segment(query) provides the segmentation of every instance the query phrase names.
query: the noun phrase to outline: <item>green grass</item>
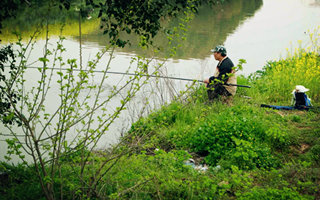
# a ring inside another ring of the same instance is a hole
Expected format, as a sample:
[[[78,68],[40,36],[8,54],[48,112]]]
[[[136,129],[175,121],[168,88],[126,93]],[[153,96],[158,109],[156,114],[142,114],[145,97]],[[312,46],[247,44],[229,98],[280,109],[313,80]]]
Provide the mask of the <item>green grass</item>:
[[[143,152],[151,152],[155,149],[161,149],[167,152],[182,150],[188,152],[197,162],[209,164],[210,168],[206,175],[214,186],[214,195],[205,196],[210,199],[320,199],[320,159],[319,155],[320,145],[320,110],[316,107],[319,105],[320,83],[319,74],[320,58],[318,52],[308,53],[300,49],[297,53],[287,59],[269,63],[262,71],[256,73],[249,77],[238,76],[238,84],[252,85],[251,89],[239,89],[233,100],[233,105],[229,106],[219,101],[206,105],[206,93],[203,87],[198,88],[190,96],[190,101],[182,104],[175,102],[161,109],[150,116],[134,124],[130,133],[137,133],[134,137],[140,137],[147,132],[136,132],[136,128],[148,126],[153,127],[152,131],[148,132],[150,137],[143,144]],[[291,93],[296,85],[304,85],[311,90],[307,93],[316,108],[309,111],[302,111],[294,110],[290,111],[269,109],[260,107],[260,104],[265,103],[276,105],[291,105]],[[183,197],[187,199],[198,199],[194,193]],[[218,171],[214,170],[216,165],[220,165],[222,169]],[[140,123],[147,120],[146,124]]]
[[[120,150],[135,149],[121,158],[117,164],[106,173],[97,186],[100,195],[112,199],[266,199],[320,199],[320,112],[318,108],[307,111],[291,110],[275,110],[259,107],[263,103],[278,105],[291,105],[291,92],[296,84],[303,85],[310,89],[308,93],[312,100],[313,105],[320,106],[319,96],[320,92],[319,71],[320,61],[319,52],[306,53],[304,49],[295,54],[287,59],[269,63],[263,70],[248,77],[238,76],[238,84],[252,85],[251,89],[239,88],[231,106],[219,101],[208,104],[205,87],[201,86],[194,89],[187,100],[182,102],[172,102],[133,124],[130,130],[123,139],[126,145]],[[0,167],[1,172],[9,174],[9,179],[1,180],[0,197],[4,199],[20,199],[24,197],[22,193],[28,192],[28,199],[37,199],[42,193],[36,178],[28,175],[33,173],[32,168],[27,168],[20,166],[12,166],[2,163]],[[76,162],[71,167],[67,160],[63,163],[61,172],[67,179],[63,180],[57,179],[56,187],[62,186],[65,198],[81,198],[81,182],[78,177],[79,169]],[[192,157],[199,164],[205,164],[209,167],[205,172],[196,170],[183,162]],[[93,172],[103,159],[101,155],[94,154],[94,167],[86,172]],[[108,169],[112,163],[106,165],[104,169]],[[85,182],[91,182],[89,177]],[[98,195],[90,199],[96,199]],[[12,191],[21,191],[16,193]]]

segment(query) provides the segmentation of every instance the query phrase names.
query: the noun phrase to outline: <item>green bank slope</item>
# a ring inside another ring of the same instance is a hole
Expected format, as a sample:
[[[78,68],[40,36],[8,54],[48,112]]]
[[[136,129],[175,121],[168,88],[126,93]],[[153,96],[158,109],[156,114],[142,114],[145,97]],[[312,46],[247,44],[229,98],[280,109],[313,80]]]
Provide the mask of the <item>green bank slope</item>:
[[[65,178],[55,180],[56,196],[68,199],[87,199],[86,195],[91,194],[90,199],[249,199],[320,199],[320,111],[318,107],[320,103],[320,65],[319,46],[310,50],[300,49],[286,59],[267,63],[264,69],[248,77],[238,77],[238,83],[252,86],[251,90],[240,87],[230,106],[219,101],[208,104],[205,87],[201,86],[193,89],[186,100],[174,102],[137,121],[123,139],[122,145],[113,152],[117,156],[112,157],[108,154],[116,162],[100,163],[103,152],[98,153],[95,159],[88,161],[94,165],[87,173],[99,169],[105,171],[94,188],[97,193],[83,193],[84,189],[91,186],[94,176],[88,176],[88,180],[80,180],[78,175],[80,170],[77,164],[76,154],[72,158],[72,162],[68,160],[62,161],[59,172]],[[0,165],[3,178],[0,182],[0,199],[42,199],[43,195],[36,177],[33,173],[33,167],[13,166],[4,163]],[[308,111],[290,110],[275,110],[260,107],[261,104],[284,105],[291,105],[291,93],[296,85],[303,85],[310,90],[308,94],[315,108]]]
[[[132,180],[132,184],[144,180],[149,180],[144,187],[132,191],[132,195],[139,195],[143,198],[168,199],[320,199],[320,110],[319,106],[320,94],[320,66],[319,47],[313,51],[299,49],[286,59],[267,63],[263,70],[257,72],[247,77],[238,77],[238,84],[252,85],[251,89],[239,89],[230,106],[219,101],[208,104],[205,88],[201,86],[195,89],[184,102],[174,102],[134,124],[126,139],[129,145],[139,144],[140,148],[137,153],[124,161],[128,167],[121,168]],[[292,92],[296,85],[303,85],[311,90],[307,93],[312,100],[314,108],[308,111],[290,110],[275,110],[260,107],[261,104],[282,105],[291,105]],[[192,157],[195,163],[185,162]]]

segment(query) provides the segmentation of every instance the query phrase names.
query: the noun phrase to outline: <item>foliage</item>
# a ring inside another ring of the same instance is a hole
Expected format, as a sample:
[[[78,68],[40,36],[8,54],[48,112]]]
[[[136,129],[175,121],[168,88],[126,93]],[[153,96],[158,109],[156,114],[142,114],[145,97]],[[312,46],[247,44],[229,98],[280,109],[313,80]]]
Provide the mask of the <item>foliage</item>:
[[[64,18],[65,15],[71,15],[71,18],[77,19],[79,15],[84,19],[92,15],[96,18],[101,19],[100,27],[103,31],[104,34],[108,34],[111,43],[120,47],[123,47],[131,41],[125,39],[121,33],[129,34],[133,33],[143,37],[145,41],[149,44],[151,43],[151,39],[163,28],[161,22],[166,18],[176,17],[182,13],[196,12],[201,3],[213,3],[220,2],[220,0],[170,0],[159,0],[155,1],[151,0],[142,1],[138,0],[105,0],[87,0],[83,1],[77,0],[65,0],[53,1],[49,0],[45,1],[32,0],[28,1],[22,0],[17,0],[13,1],[2,1],[0,8],[0,16],[1,22],[12,17],[17,17],[18,12],[26,12],[26,20],[33,24],[37,23],[37,26],[44,26],[49,20],[50,24],[54,24],[57,18]],[[174,30],[165,30],[166,34],[171,35]],[[37,8],[38,12],[31,12]],[[51,14],[41,12],[48,12],[50,9]],[[2,23],[0,23],[0,30],[1,28]]]
[[[17,103],[19,101],[19,97],[14,89],[10,91],[8,87],[12,81],[15,81],[16,74],[19,73],[18,69],[15,65],[15,61],[16,57],[14,54],[12,46],[5,46],[7,47],[2,47],[0,50],[0,104],[0,121],[5,124],[12,124],[13,122],[17,122],[18,124],[22,124],[21,123],[14,115],[12,105]],[[8,62],[11,62],[10,69],[10,76],[8,77],[5,72],[4,64]]]
[[[184,151],[173,151],[168,153],[160,149],[153,151],[152,156],[143,153],[140,155],[135,155],[129,158],[125,158],[123,161],[123,165],[119,166],[121,168],[114,168],[113,170],[120,171],[120,173],[110,173],[116,175],[108,178],[113,190],[111,197],[115,197],[129,199],[127,198],[154,199],[157,195],[157,191],[170,196],[174,193],[180,196],[184,193],[183,188],[179,188],[179,179],[185,176],[192,171],[183,165],[183,161],[190,156]],[[141,187],[137,185],[142,182],[145,182],[145,186]],[[131,188],[134,187],[134,190],[127,190],[127,188]],[[132,167],[127,168],[128,164]],[[143,189],[147,187],[147,190]]]
[[[108,79],[107,73],[110,68],[116,46],[122,46],[118,41],[118,36],[114,35],[117,39],[111,41],[111,45],[96,54],[96,57],[84,66],[80,57],[80,63],[75,59],[70,58],[64,59],[63,55],[67,51],[63,45],[64,37],[60,36],[54,47],[49,45],[49,38],[47,33],[46,36],[43,55],[39,55],[38,61],[42,66],[38,68],[39,75],[28,79],[27,72],[28,58],[34,47],[39,30],[36,30],[27,43],[23,43],[21,36],[17,34],[18,40],[15,44],[14,52],[10,45],[1,49],[1,106],[1,120],[11,138],[7,140],[8,146],[6,160],[10,160],[13,154],[18,155],[24,165],[33,167],[33,175],[39,179],[38,187],[42,188],[43,196],[47,199],[54,199],[58,196],[66,196],[74,198],[103,198],[105,194],[98,191],[104,177],[117,163],[121,157],[127,155],[136,148],[136,144],[123,149],[115,147],[101,156],[95,156],[94,150],[102,136],[107,133],[110,126],[119,116],[126,106],[143,86],[147,84],[150,77],[146,73],[152,77],[157,75],[159,69],[163,66],[162,62],[151,65],[151,59],[141,57],[133,58],[127,70],[134,70],[136,75],[128,78],[114,86],[106,92],[103,87]],[[185,12],[185,18],[181,17],[181,28],[177,27],[170,35],[170,42],[180,38],[186,30],[184,26],[190,19],[191,12]],[[96,78],[94,74],[97,65],[105,54],[110,54],[100,77]],[[121,21],[121,26],[128,22],[125,14],[116,18]],[[46,26],[46,33],[50,31],[48,19],[42,18]],[[71,173],[76,176],[69,180],[63,177],[67,173]],[[57,107],[50,105],[49,100],[58,101]],[[176,45],[172,44],[171,54],[175,54]],[[28,155],[33,163],[28,162],[22,152]],[[115,109],[110,109],[110,101],[117,101],[112,104]],[[51,99],[48,94],[58,94]],[[152,30],[147,25],[144,30]],[[145,47],[148,39],[145,38],[146,43],[140,46]],[[63,5],[69,10],[69,4]],[[138,32],[143,38],[145,34]],[[11,68],[3,67],[8,64]],[[160,12],[159,17],[165,14]],[[73,168],[67,166],[73,164]],[[149,66],[151,71],[147,72]],[[123,94],[119,94],[125,90]]]
[[[197,5],[198,1],[186,1],[182,0],[170,1],[165,0],[151,1],[145,1],[133,0],[129,1],[125,0],[118,1],[109,0],[111,1],[105,1],[105,3],[93,4],[94,7],[98,7],[99,11],[99,17],[101,17],[102,22],[102,26],[100,27],[104,29],[104,34],[109,34],[111,41],[119,46],[124,47],[127,42],[119,38],[119,33],[124,31],[129,34],[133,32],[144,37],[147,41],[156,35],[160,28],[160,22],[161,18],[169,15],[176,16],[180,12],[187,8],[195,10]]]
[[[289,64],[292,70],[305,70],[299,63],[309,61],[314,64],[309,66],[313,71],[318,62],[315,52],[303,52],[296,57],[275,62],[260,73],[261,77],[253,76],[248,79],[240,76],[239,81],[254,84],[254,89],[244,93],[256,98],[255,100],[241,99],[240,95],[234,97],[234,103],[231,107],[220,102],[206,103],[206,89],[202,86],[189,88],[191,92],[187,98],[179,99],[134,123],[130,130],[120,143],[105,151],[93,151],[102,134],[106,134],[109,126],[146,82],[143,78],[145,66],[149,66],[149,60],[137,58],[136,78],[131,77],[123,86],[113,88],[107,99],[101,98],[103,77],[97,85],[89,78],[102,55],[97,53],[96,60],[88,63],[89,68],[85,70],[73,59],[63,60],[59,55],[65,51],[61,37],[54,51],[45,46],[45,54],[38,60],[44,65],[39,69],[40,77],[35,78],[38,84],[29,90],[25,86],[26,78],[24,77],[26,49],[33,45],[32,41],[25,47],[20,40],[16,44],[19,48],[16,53],[20,56],[20,63],[16,63],[11,46],[0,49],[1,75],[2,96],[1,100],[6,106],[1,108],[1,119],[14,138],[7,141],[9,148],[9,154],[20,154],[21,148],[31,156],[33,163],[25,163],[15,166],[0,162],[0,195],[6,199],[39,199],[44,197],[50,199],[222,199],[311,199],[320,197],[319,138],[319,112],[294,111],[284,112],[261,108],[254,102],[267,96],[269,101],[284,101],[276,91],[264,83],[273,84],[277,89],[283,82],[288,91],[292,87],[283,64]],[[57,70],[58,100],[62,103],[50,113],[44,102],[54,73],[48,68],[49,64],[60,67],[69,66],[67,71]],[[110,113],[105,105],[126,86],[130,87],[119,103],[119,107]],[[27,146],[22,144],[13,128],[14,122],[20,124]],[[308,74],[311,81],[305,86],[319,91],[311,86],[318,83],[318,72]],[[208,170],[198,170],[199,164],[208,164]],[[184,162],[193,157],[196,161],[194,166]],[[12,67],[6,71],[1,67],[9,62]],[[312,93],[315,104],[319,103],[317,95]],[[96,91],[93,101],[89,91]],[[295,80],[302,80],[300,73]],[[74,130],[76,124],[80,126]],[[96,114],[101,109],[102,113]],[[76,134],[72,135],[72,129]]]
[[[269,61],[266,66],[262,70],[255,73],[250,76],[253,86],[253,90],[249,91],[251,96],[254,93],[259,93],[263,94],[264,101],[273,102],[290,102],[292,97],[291,93],[296,85],[302,85],[309,89],[308,96],[314,101],[319,101],[320,95],[319,97],[320,91],[318,86],[320,83],[320,59],[319,55],[320,51],[317,42],[319,38],[319,28],[309,33],[310,39],[310,46],[303,48],[297,48],[294,53],[288,52],[288,58],[277,61]]]
[[[12,165],[2,162],[0,164],[0,195],[1,199],[41,199],[43,196],[38,180],[36,176],[34,176],[34,171],[32,168],[28,168],[24,165],[19,164],[17,165]]]
[[[319,152],[320,148],[320,144],[316,144],[316,146],[315,144],[312,148],[311,147],[309,152],[311,159],[312,160],[316,163],[319,164],[320,162],[320,156]]]
[[[14,16],[18,6],[21,0],[15,1],[4,0],[0,2],[0,32],[1,34],[2,25],[2,21],[7,18]]]
[[[43,9],[38,9],[41,7],[45,4],[50,4],[51,7],[54,7],[53,3],[61,8],[63,7],[66,8],[70,8],[71,3],[75,1],[73,0],[65,0],[53,1],[47,0],[49,1],[29,0],[2,0],[0,3],[0,34],[3,27],[3,21],[7,20],[11,18],[15,18],[18,17],[19,13],[31,7],[36,8],[38,8],[36,12],[31,13],[29,14],[34,15],[35,13],[39,14]],[[35,21],[39,20],[39,17],[34,17],[33,20]]]
[[[178,192],[166,198],[175,199],[175,197],[183,198],[222,199],[312,199],[319,197],[319,161],[318,156],[319,148],[319,114],[315,109],[308,112],[294,111],[279,111],[261,108],[255,105],[257,101],[269,96],[280,102],[286,101],[275,94],[270,94],[276,90],[266,86],[287,77],[286,69],[277,67],[282,63],[290,63],[294,72],[298,63],[302,60],[311,58],[317,61],[317,53],[311,52],[306,54],[302,53],[298,57],[274,62],[274,67],[266,67],[266,71],[260,72],[260,76],[254,75],[248,78],[242,76],[238,77],[239,82],[254,85],[253,90],[241,91],[239,95],[250,95],[256,99],[242,99],[236,96],[234,101],[234,105],[229,107],[217,101],[210,105],[205,103],[206,94],[202,87],[197,88],[190,95],[191,100],[183,103],[175,102],[162,108],[148,117],[140,120],[133,125],[130,133],[137,132],[135,139],[146,136],[142,142],[144,152],[150,153],[149,156],[153,156],[152,151],[158,147],[169,152],[175,149],[187,150],[199,164],[202,162],[210,165],[209,170],[204,176],[210,178],[201,180],[201,186],[193,187],[193,183],[188,183],[194,192],[183,197],[176,185],[168,184]],[[318,73],[310,73],[310,85],[317,81]],[[203,192],[203,196],[193,196],[202,190],[202,186],[212,193]],[[309,65],[309,69],[314,69],[318,62]],[[190,191],[189,187],[185,188],[183,183],[178,183],[186,191]],[[314,99],[314,91],[313,94],[314,104],[318,104],[318,98]],[[292,91],[292,87],[287,87],[288,93]],[[194,176],[189,174],[189,181]],[[305,69],[300,64],[299,69]],[[298,78],[303,78],[300,74]]]
[[[269,200],[274,199],[285,200],[289,199],[296,200],[303,200],[314,199],[310,196],[303,196],[298,193],[298,192],[286,187],[281,189],[277,189],[269,188],[265,189],[256,187],[254,188],[248,192],[243,194],[236,199],[243,200],[258,200],[262,199]]]
[[[15,44],[19,47],[18,53],[20,63],[16,63],[14,59],[5,59],[2,64],[9,64],[11,68],[3,68],[1,84],[6,87],[1,87],[4,101],[9,102],[8,106],[2,108],[1,119],[13,139],[7,139],[8,149],[7,159],[10,159],[11,154],[17,154],[24,164],[27,164],[25,157],[21,155],[22,150],[31,156],[33,160],[37,176],[46,198],[53,199],[55,195],[54,191],[55,185],[61,178],[61,163],[66,159],[70,160],[76,163],[80,163],[80,169],[78,172],[82,182],[91,180],[90,176],[99,176],[98,180],[89,183],[93,186],[88,188],[76,186],[77,190],[87,193],[86,196],[92,196],[98,181],[104,173],[101,172],[102,166],[96,168],[96,172],[86,173],[92,159],[92,149],[96,147],[98,141],[107,131],[109,127],[113,122],[125,108],[125,106],[147,81],[142,79],[142,76],[136,76],[126,82],[118,88],[114,87],[108,95],[108,98],[100,98],[103,91],[102,86],[106,79],[106,74],[96,84],[90,80],[93,70],[100,59],[102,55],[98,52],[96,60],[88,62],[88,70],[79,69],[79,73],[75,73],[74,69],[79,68],[75,59],[69,59],[65,62],[60,55],[66,50],[62,44],[64,38],[62,36],[57,43],[56,49],[50,50],[46,43],[44,56],[39,58],[39,62],[43,63],[43,68],[38,68],[40,76],[34,79],[39,78],[36,85],[31,84],[32,88],[29,91],[26,86],[31,80],[26,80],[25,75],[26,64],[25,55],[32,41],[26,47],[20,41]],[[60,103],[53,112],[49,111],[46,103],[48,99],[47,94],[52,91],[51,84],[55,80],[59,90],[57,99]],[[122,96],[117,108],[112,111],[108,111],[108,105],[111,99],[119,93],[125,87],[129,88],[126,95]],[[59,70],[67,65],[68,71],[58,70],[56,74],[54,72],[55,65],[59,65]],[[13,132],[13,122],[19,122],[20,128]],[[53,59],[52,68],[48,70],[49,59]],[[137,74],[139,70],[139,64],[143,66],[146,64],[141,60],[137,67]],[[24,138],[24,145],[19,137],[21,134]],[[107,163],[111,159],[106,157],[103,162]],[[91,98],[91,93],[95,93],[94,98]],[[108,64],[105,70],[106,72],[110,66]],[[63,193],[63,187],[61,187],[61,193]],[[113,48],[110,58],[112,59]],[[126,153],[124,151],[119,157]],[[101,112],[96,113],[97,109]],[[76,155],[76,159],[72,158]],[[19,103],[15,100],[18,99]]]
[[[243,168],[268,167],[277,166],[273,158],[269,154],[271,149],[259,147],[261,142],[270,146],[272,142],[269,144],[261,141],[266,141],[270,138],[279,138],[278,134],[271,136],[267,134],[268,127],[270,122],[265,121],[259,113],[260,112],[249,107],[241,106],[234,106],[234,107],[226,109],[218,114],[212,114],[206,120],[190,131],[191,136],[190,143],[194,151],[202,155],[206,155],[206,162],[212,165],[216,165],[221,158],[228,157],[233,164]],[[280,146],[283,148],[286,146]]]
[[[237,166],[241,169],[245,169],[248,170],[258,168],[264,168],[269,169],[272,167],[279,167],[280,163],[278,159],[272,154],[272,152],[268,146],[267,147],[262,144],[253,144],[245,140],[236,140],[236,147],[230,150],[229,151],[226,155],[224,155],[225,159],[218,162],[226,168],[230,168],[232,165]]]

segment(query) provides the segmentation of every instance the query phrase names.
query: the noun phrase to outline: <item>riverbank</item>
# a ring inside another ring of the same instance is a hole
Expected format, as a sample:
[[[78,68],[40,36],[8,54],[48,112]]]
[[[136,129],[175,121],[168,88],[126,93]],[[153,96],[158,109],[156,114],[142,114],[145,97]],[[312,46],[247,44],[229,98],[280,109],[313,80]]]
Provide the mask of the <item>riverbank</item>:
[[[246,78],[242,76],[238,78],[240,84],[252,85],[251,89],[239,89],[231,107],[218,101],[208,105],[205,88],[198,88],[190,95],[190,99],[182,103],[174,102],[134,124],[128,135],[129,144],[135,144],[140,143],[142,149],[128,161],[124,161],[125,166],[132,166],[131,170],[139,175],[128,171],[125,167],[121,169],[128,175],[141,181],[153,176],[151,183],[146,186],[150,189],[147,193],[142,188],[129,193],[145,198],[174,199],[320,199],[320,161],[319,152],[320,144],[319,135],[320,131],[319,88],[320,81],[319,76],[320,58],[318,52],[307,53],[304,49],[299,49],[286,59],[268,63],[264,69]],[[308,111],[292,110],[275,110],[259,107],[263,103],[278,105],[291,105],[292,91],[298,83],[310,89],[307,93],[313,100],[314,109]],[[136,177],[147,171],[145,179]],[[187,161],[187,166],[183,165]]]
[[[312,52],[300,49],[286,59],[267,63],[264,69],[247,77],[238,77],[238,83],[252,86],[251,89],[239,88],[231,106],[218,101],[208,104],[205,87],[201,86],[192,89],[187,99],[177,100],[134,123],[122,142],[111,151],[105,152],[95,152],[95,157],[86,161],[93,166],[89,170],[81,172],[82,154],[62,157],[62,164],[57,172],[57,179],[48,181],[54,182],[57,198],[74,199],[88,198],[95,199],[241,199],[320,199],[320,193],[320,138],[320,109],[312,109],[308,111],[292,110],[275,110],[260,107],[261,104],[284,105],[291,105],[292,91],[296,85],[303,85],[311,90],[306,93],[311,97],[314,107],[320,106],[320,82],[319,75],[320,67],[319,46]],[[43,195],[33,167],[28,167],[21,165],[13,166],[1,162],[0,167],[1,174],[0,191],[2,199],[41,199]],[[102,171],[102,176],[96,176],[98,170]],[[83,180],[78,177],[80,173],[84,173]],[[87,193],[83,194],[84,188],[87,188]],[[108,162],[103,159],[109,157]]]

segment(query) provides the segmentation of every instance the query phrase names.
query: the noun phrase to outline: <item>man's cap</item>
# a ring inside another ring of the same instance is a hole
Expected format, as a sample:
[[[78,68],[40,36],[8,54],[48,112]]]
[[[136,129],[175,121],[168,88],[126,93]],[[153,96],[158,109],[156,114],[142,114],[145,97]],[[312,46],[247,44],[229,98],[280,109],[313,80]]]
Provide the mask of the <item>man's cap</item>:
[[[214,49],[210,49],[212,50],[210,51],[214,53],[215,52],[226,54],[227,54],[226,48],[224,46],[220,45],[216,46]]]

